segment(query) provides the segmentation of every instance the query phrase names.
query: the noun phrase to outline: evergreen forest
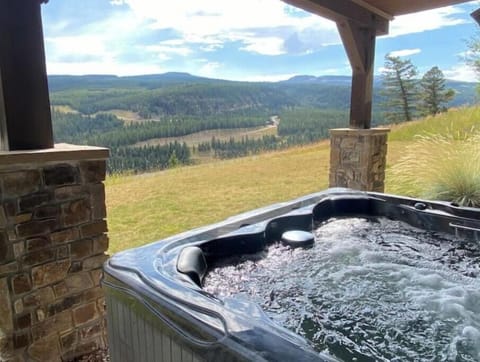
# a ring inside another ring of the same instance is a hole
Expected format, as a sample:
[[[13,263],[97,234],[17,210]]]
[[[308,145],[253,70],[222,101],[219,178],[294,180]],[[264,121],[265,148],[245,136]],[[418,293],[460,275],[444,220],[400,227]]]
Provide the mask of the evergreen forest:
[[[350,78],[341,76],[319,77],[300,76],[283,82],[269,83],[235,82],[196,77],[185,73],[168,73],[161,75],[126,77],[104,76],[51,76],[49,79],[55,142],[108,147],[112,153],[107,167],[110,173],[129,172],[143,172],[189,164],[210,158],[233,158],[305,144],[328,138],[329,129],[348,126],[350,89]],[[456,92],[449,102],[448,107],[475,103],[475,84],[447,81],[447,86]],[[381,79],[375,79],[373,125],[379,125],[387,121],[381,107],[385,98]],[[228,135],[210,137],[208,132],[218,132],[224,130]],[[121,117],[124,112],[135,115],[134,121]]]

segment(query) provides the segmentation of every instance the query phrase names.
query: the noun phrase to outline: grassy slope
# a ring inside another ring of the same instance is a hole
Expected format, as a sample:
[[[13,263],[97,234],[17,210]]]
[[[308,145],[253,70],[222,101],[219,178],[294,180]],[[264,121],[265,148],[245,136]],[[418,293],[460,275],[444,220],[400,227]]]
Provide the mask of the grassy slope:
[[[111,253],[157,240],[176,233],[221,220],[237,213],[325,189],[328,185],[329,142],[322,142],[315,145],[252,157],[218,162],[142,175],[109,178],[106,183],[110,248]],[[447,114],[393,127],[389,143],[388,164],[392,164],[400,158],[405,147],[415,135],[426,131],[437,133],[471,130],[472,126],[480,127],[480,108],[469,108],[452,111]],[[390,185],[394,183],[387,170],[387,193]]]
[[[311,146],[257,156],[175,169],[161,172],[136,176],[116,177],[107,180],[107,196],[108,218],[112,252],[139,245],[199,226],[218,221],[237,213],[313,192],[326,188],[328,183],[328,166],[329,152],[328,141]]]
[[[393,126],[392,131],[389,137],[389,144],[386,180],[386,192],[392,192],[389,190],[401,189],[394,183],[398,182],[393,177],[389,171],[389,167],[397,162],[405,153],[406,147],[414,140],[416,135],[435,134],[453,134],[462,139],[462,135],[480,132],[480,107],[470,107],[466,108],[460,108],[451,110],[447,113],[414,121]]]

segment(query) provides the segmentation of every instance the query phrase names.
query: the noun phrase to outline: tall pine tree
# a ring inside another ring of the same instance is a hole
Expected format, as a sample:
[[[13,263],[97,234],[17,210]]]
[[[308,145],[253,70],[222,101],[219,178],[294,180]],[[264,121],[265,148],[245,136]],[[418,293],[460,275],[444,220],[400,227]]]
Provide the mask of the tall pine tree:
[[[465,55],[464,59],[468,65],[472,68],[475,73],[477,80],[480,79],[480,33],[475,34],[467,43],[468,50]],[[480,87],[477,86],[477,90],[480,94]]]
[[[418,81],[417,77],[418,73],[416,67],[412,64],[410,60],[403,60],[398,57],[387,55],[385,59],[385,65],[382,73],[383,79],[383,88],[381,93],[384,99],[382,103],[385,119],[391,122],[410,121],[416,114],[416,108],[418,100]]]
[[[446,103],[453,99],[455,93],[453,89],[446,89],[444,76],[442,71],[436,66],[432,68],[423,76],[420,84],[421,88],[421,101],[420,108],[423,115],[434,115],[447,110]]]

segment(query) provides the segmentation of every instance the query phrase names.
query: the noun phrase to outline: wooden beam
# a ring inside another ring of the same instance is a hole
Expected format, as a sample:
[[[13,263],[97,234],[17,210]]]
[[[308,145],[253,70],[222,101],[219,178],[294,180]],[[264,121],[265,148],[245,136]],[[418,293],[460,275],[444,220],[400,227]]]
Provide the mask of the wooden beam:
[[[373,98],[373,73],[375,50],[376,32],[374,28],[363,27],[356,23],[351,21],[345,21],[336,23],[338,28],[347,54],[352,67],[352,85],[351,96],[350,119],[350,128],[363,129],[367,129],[371,127],[372,98]]]
[[[363,6],[359,3],[348,0],[282,0],[289,4],[300,8],[307,11],[321,16],[336,22],[351,21],[363,26],[375,29],[377,35],[383,35],[388,34],[389,24],[390,17],[382,17],[378,12],[374,12],[370,9]]]
[[[6,130],[7,134],[3,147],[10,150],[43,149],[53,147],[53,137],[48,87],[40,5],[46,0],[0,0],[0,86],[1,90],[0,123],[3,119],[3,126]]]
[[[480,25],[480,9],[478,9],[476,10],[470,14],[473,19]]]
[[[376,14],[390,21],[394,19],[393,15],[386,12],[371,4],[371,3],[364,0],[350,0],[353,2],[361,6],[375,14]]]
[[[467,2],[472,1],[470,0],[405,0],[363,0],[368,3],[375,8],[379,8],[386,12],[395,16],[418,12],[442,7],[446,6],[450,6]],[[356,1],[358,0],[351,0]]]

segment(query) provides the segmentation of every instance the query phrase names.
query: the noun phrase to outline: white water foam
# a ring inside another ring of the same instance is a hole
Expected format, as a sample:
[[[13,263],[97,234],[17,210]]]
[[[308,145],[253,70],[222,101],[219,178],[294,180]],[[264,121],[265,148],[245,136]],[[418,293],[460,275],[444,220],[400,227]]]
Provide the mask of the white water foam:
[[[467,242],[413,228],[403,223],[381,219],[375,222],[362,219],[348,219],[329,222],[316,230],[316,243],[312,249],[292,249],[277,244],[270,246],[266,252],[228,262],[212,270],[206,277],[204,289],[220,297],[245,293],[260,304],[272,319],[309,339],[318,351],[327,351],[343,360],[370,361],[480,361],[480,284],[479,275],[480,252],[476,246]]]

